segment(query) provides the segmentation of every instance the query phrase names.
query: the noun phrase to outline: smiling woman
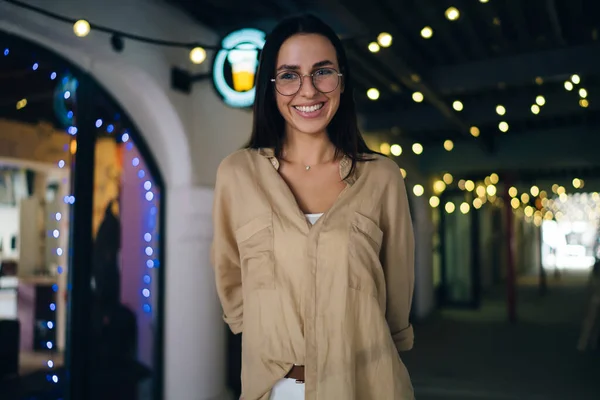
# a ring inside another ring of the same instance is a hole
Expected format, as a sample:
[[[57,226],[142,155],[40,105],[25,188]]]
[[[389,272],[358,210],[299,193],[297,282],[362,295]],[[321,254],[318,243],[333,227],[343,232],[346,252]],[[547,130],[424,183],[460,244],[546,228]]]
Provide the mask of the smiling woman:
[[[282,21],[268,37],[261,56],[257,80],[253,131],[248,147],[227,157],[218,168],[214,205],[214,239],[212,259],[225,320],[235,334],[242,333],[242,391],[245,400],[310,400],[321,398],[410,400],[414,397],[410,378],[397,352],[412,348],[413,334],[409,319],[414,279],[414,242],[406,190],[400,170],[393,161],[368,149],[358,129],[349,67],[340,39],[329,27],[315,17],[305,16]]]

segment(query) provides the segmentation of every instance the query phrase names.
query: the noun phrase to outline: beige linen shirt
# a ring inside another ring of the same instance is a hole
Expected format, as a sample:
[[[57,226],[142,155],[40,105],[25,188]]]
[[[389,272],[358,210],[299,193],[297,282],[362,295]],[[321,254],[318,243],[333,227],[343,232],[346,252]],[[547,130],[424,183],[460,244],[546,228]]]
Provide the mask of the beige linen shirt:
[[[271,149],[257,150],[249,149],[236,152],[222,161],[217,173],[214,208],[214,237],[212,256],[217,288],[224,312],[224,318],[234,333],[242,333],[242,385],[245,400],[268,400],[272,386],[287,374],[294,364],[305,365],[305,394],[307,400],[406,400],[414,398],[409,375],[397,352],[412,349],[413,333],[409,320],[414,281],[414,239],[405,185],[398,166],[390,159],[373,154],[374,161],[358,162],[354,173],[347,177],[352,162],[346,157],[340,161],[340,176],[348,184],[334,204],[313,226],[307,221],[288,186],[278,173],[279,163]]]

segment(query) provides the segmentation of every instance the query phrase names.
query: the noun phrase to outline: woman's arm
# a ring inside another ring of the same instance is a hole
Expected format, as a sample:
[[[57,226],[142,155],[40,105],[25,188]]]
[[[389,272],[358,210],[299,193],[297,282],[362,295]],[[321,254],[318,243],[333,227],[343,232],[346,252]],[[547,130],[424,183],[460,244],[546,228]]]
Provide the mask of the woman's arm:
[[[385,276],[387,297],[386,304],[386,318],[394,341],[399,352],[412,349],[414,338],[413,330],[409,321],[409,317],[412,301],[414,286],[414,236],[405,184],[402,175],[396,167],[388,183],[385,196],[381,224],[384,233],[381,254],[381,260]]]
[[[213,210],[213,241],[211,251],[211,259],[215,274],[217,292],[220,299],[224,314],[224,319],[234,334],[241,333],[243,328],[243,302],[240,258],[235,235],[234,217],[235,207],[233,203],[234,197],[231,189],[234,185],[228,181],[230,174],[222,163],[217,172]]]

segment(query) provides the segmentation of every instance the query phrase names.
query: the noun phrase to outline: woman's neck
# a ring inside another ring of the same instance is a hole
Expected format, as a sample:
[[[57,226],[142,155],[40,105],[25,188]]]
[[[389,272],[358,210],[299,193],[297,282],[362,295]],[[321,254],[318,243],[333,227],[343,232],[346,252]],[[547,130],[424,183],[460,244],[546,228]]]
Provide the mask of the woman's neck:
[[[335,154],[335,146],[331,142],[326,132],[319,134],[313,135],[302,133],[297,133],[287,132],[284,144],[284,153],[283,157],[287,162],[294,163],[298,163],[304,165],[314,165],[332,162]]]

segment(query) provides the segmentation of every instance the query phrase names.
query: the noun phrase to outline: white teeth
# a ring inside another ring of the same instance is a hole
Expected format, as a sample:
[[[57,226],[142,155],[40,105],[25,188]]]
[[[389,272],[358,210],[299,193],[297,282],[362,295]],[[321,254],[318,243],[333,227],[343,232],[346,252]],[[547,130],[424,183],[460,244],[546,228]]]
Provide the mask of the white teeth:
[[[324,104],[325,103],[321,103],[311,106],[295,106],[293,107],[302,112],[313,112],[318,110],[322,108]]]

